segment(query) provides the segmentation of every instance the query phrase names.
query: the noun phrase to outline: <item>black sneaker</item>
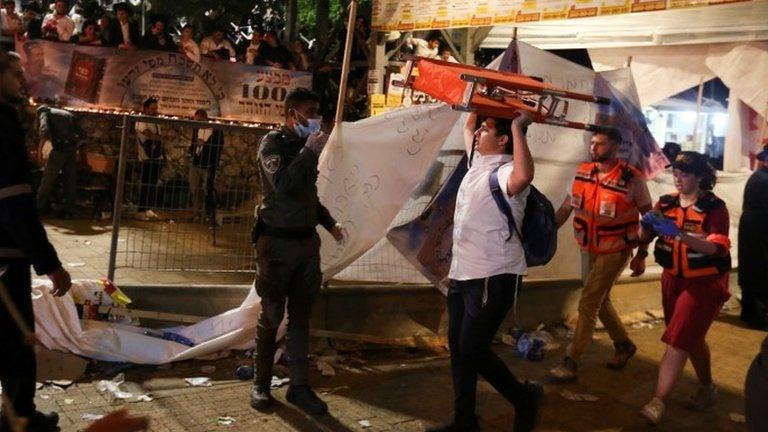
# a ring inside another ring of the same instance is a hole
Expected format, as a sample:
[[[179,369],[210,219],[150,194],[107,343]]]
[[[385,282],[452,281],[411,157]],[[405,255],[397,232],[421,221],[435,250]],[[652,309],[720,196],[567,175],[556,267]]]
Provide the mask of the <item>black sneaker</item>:
[[[426,429],[425,432],[473,432],[480,431],[480,428],[477,416],[474,416],[470,419],[462,420],[458,419],[454,419],[451,423]]]
[[[271,407],[274,401],[271,395],[269,386],[254,386],[251,393],[251,406],[255,409],[261,411],[265,410]]]
[[[308,414],[315,416],[326,414],[328,410],[327,404],[319,398],[309,386],[290,386],[287,392],[286,397],[287,401],[296,406],[300,409]]]
[[[543,386],[536,382],[526,382],[524,385],[525,388],[521,400],[515,406],[514,432],[528,432],[534,430],[538,422],[540,406],[543,400],[544,392]]]
[[[59,416],[57,412],[47,412],[47,413],[36,411],[30,420],[27,429],[29,431],[42,432],[55,431],[59,430],[58,426]]]

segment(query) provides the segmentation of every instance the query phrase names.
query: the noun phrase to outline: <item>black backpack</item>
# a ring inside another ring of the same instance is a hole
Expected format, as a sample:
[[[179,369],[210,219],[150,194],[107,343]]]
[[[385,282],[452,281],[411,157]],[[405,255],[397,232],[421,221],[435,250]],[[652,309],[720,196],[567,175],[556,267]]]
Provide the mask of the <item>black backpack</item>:
[[[549,199],[531,184],[527,199],[523,221],[522,230],[518,229],[508,202],[499,184],[497,167],[490,173],[489,180],[491,194],[498,208],[507,219],[510,235],[507,240],[511,239],[512,233],[516,233],[520,239],[525,253],[526,262],[529,267],[545,265],[551,260],[557,250],[557,234],[558,228],[555,222],[555,214],[553,206]]]

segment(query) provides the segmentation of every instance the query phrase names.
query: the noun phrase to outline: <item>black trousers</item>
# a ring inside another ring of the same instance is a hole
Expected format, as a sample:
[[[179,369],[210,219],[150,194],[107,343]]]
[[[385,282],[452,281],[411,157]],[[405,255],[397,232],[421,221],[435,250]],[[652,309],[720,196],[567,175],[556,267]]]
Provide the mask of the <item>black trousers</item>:
[[[748,431],[753,432],[764,431],[768,430],[768,388],[768,337],[763,342],[761,352],[756,356],[749,369],[746,377],[744,390],[745,398],[745,413]]]
[[[146,211],[152,207],[156,207],[158,203],[158,189],[157,185],[163,165],[162,161],[149,160],[140,162],[140,182],[138,211]]]
[[[740,220],[738,251],[739,257],[738,282],[742,290],[741,311],[741,317],[746,320],[753,320],[757,322],[765,322],[768,315],[768,238],[764,233],[762,225],[765,221],[758,221],[754,215],[750,216],[744,214]]]
[[[455,398],[454,403],[454,414],[457,422],[465,421],[475,416],[477,377],[478,373],[511,403],[516,405],[521,399],[522,385],[509,370],[505,364],[491,349],[492,340],[514,302],[515,292],[521,284],[522,276],[513,274],[502,274],[488,278],[463,281],[452,280],[448,296],[449,324],[449,341]]]
[[[308,359],[309,331],[309,324],[312,306],[321,284],[320,257],[320,238],[315,232],[311,237],[299,239],[279,238],[267,235],[260,235],[256,246],[257,274],[255,282],[257,292],[260,296],[262,309],[258,322],[254,381],[257,386],[268,386],[271,381],[274,358],[276,350],[276,335],[287,305],[288,317],[286,346],[292,386],[308,385],[309,365]]]
[[[35,354],[32,347],[24,343],[20,329],[11,317],[3,302],[0,302],[0,380],[3,394],[7,395],[14,405],[17,415],[28,417],[35,412],[34,396],[35,392],[36,370]],[[12,264],[7,265],[7,269],[0,279],[5,287],[29,328],[34,330],[34,316],[31,295],[31,286],[30,263],[25,260],[13,260]],[[0,264],[1,268],[7,264]]]

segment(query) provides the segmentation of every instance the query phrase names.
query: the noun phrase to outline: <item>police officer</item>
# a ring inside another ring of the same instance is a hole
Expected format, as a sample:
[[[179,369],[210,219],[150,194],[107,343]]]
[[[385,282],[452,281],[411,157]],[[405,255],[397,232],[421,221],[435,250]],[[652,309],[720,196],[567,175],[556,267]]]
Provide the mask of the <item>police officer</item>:
[[[70,275],[63,269],[53,246],[48,242],[45,231],[36,212],[35,201],[31,184],[31,174],[28,166],[24,132],[20,125],[20,120],[13,105],[23,101],[22,89],[24,84],[23,72],[18,54],[0,52],[0,157],[0,280],[15,308],[19,311],[29,328],[34,328],[34,318],[31,297],[31,280],[29,266],[33,265],[38,275],[47,275],[53,283],[52,294],[62,297],[69,289],[71,284]],[[17,324],[11,317],[4,303],[0,302],[0,378],[3,394],[8,396],[14,406],[16,415],[29,419],[27,430],[36,431],[57,430],[58,417],[57,413],[42,413],[36,410],[34,401],[36,374],[34,349],[23,336]],[[2,431],[10,430],[11,426],[6,416],[7,408],[3,406],[4,410],[0,427]]]
[[[320,268],[320,240],[315,228],[319,223],[340,243],[345,240],[342,228],[319,201],[316,187],[318,158],[328,138],[320,129],[321,120],[318,114],[320,103],[319,97],[309,90],[300,88],[289,93],[285,102],[285,123],[280,129],[269,133],[262,139],[259,151],[259,170],[263,193],[263,202],[259,207],[254,236],[258,269],[255,284],[257,292],[263,301],[257,331],[254,387],[251,394],[251,405],[259,411],[268,408],[273,402],[270,391],[273,364],[276,348],[276,332],[283,318],[286,302],[288,311],[287,352],[292,383],[287,392],[287,400],[309,414],[320,415],[327,413],[327,406],[308,386],[308,347],[310,311],[322,279]]]

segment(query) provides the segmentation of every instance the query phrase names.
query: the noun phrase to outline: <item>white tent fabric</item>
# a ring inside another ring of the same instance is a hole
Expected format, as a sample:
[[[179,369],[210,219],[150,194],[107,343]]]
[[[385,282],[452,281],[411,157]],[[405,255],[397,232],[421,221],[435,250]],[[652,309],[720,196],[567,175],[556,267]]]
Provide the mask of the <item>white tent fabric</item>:
[[[421,181],[461,115],[443,103],[411,107],[352,123],[343,123],[335,129],[320,159],[318,189],[320,198],[335,219],[341,223],[348,235],[346,243],[342,245],[336,244],[327,232],[320,230],[323,242],[321,250],[322,266],[325,280],[332,277],[359,257],[385,236],[387,229],[408,200],[413,190]]]
[[[707,66],[729,89],[732,95],[736,96],[760,115],[765,116],[768,105],[768,41],[740,44],[733,46],[726,50],[712,50],[705,60]]]
[[[768,103],[768,91],[765,84],[768,80],[768,42],[762,41],[739,44],[719,44],[598,49],[589,49],[589,55],[596,70],[600,71],[623,67],[631,55],[631,68],[640,98],[641,107],[652,105],[689,88],[696,86],[702,79],[706,81],[717,76],[727,85],[734,95],[741,99],[762,116]]]
[[[253,346],[257,320],[260,309],[260,300],[253,289],[239,307],[195,324],[167,330],[191,340],[195,345],[191,347],[175,342],[143,334],[145,328],[108,322],[87,320],[79,321],[73,297],[81,297],[96,281],[75,280],[71,291],[60,298],[50,294],[51,282],[42,280],[34,280],[32,293],[37,339],[48,349],[64,351],[99,360],[143,364],[161,364],[209,356],[227,349],[246,349]],[[284,323],[279,332],[279,338],[285,333]]]

